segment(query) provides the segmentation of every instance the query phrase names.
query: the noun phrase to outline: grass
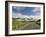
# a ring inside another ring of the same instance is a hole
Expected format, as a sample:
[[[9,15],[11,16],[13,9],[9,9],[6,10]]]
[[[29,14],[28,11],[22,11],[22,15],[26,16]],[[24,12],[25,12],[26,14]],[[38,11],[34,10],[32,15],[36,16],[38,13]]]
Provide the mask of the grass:
[[[12,22],[12,29],[14,30],[18,30],[26,25],[28,22],[24,21],[18,21],[13,19]]]
[[[37,22],[33,21],[17,21],[16,19],[12,19],[12,30],[22,30],[20,29],[29,23],[34,22],[39,25],[40,25],[40,21],[35,21]]]

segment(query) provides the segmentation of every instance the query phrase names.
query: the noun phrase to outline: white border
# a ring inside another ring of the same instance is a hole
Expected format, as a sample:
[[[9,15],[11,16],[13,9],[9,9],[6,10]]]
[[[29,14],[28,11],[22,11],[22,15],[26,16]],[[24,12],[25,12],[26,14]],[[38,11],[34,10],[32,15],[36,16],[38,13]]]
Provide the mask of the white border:
[[[9,10],[8,8],[9,12],[9,22],[10,20],[9,25],[9,34],[20,34],[31,33],[36,33],[43,32],[43,5],[32,4],[28,4],[20,3],[9,3]],[[17,31],[12,31],[12,6],[19,6],[23,7],[21,6],[26,7],[40,7],[41,9],[41,26],[40,30],[20,30],[22,31],[18,30],[20,31],[15,30]]]

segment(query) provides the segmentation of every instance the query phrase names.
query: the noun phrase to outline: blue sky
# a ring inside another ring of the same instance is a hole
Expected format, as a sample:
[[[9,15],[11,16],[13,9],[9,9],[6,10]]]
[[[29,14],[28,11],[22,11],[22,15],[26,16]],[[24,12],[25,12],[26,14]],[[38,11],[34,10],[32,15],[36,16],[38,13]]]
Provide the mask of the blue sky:
[[[25,17],[30,16],[40,16],[40,7],[25,7],[13,6],[12,8],[13,16],[22,17],[23,16],[27,16]]]

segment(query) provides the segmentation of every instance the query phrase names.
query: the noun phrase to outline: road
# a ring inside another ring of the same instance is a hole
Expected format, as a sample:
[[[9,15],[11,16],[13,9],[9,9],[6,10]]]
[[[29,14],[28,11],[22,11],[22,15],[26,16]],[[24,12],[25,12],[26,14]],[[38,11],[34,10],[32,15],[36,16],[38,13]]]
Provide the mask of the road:
[[[22,29],[23,30],[31,30],[34,29],[32,30],[36,29],[40,29],[40,25],[39,25],[34,22],[30,22],[32,23],[27,23],[29,24]]]

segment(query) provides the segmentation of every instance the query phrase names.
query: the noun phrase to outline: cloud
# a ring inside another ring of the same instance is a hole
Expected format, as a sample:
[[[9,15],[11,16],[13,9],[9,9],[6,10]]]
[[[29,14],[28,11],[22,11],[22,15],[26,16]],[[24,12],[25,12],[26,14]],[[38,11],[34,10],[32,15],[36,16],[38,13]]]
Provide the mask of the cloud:
[[[13,12],[12,14],[13,18],[33,18],[35,20],[40,19],[40,8],[35,8],[32,10],[33,14],[31,15],[24,15],[21,13],[20,12],[20,11],[26,9],[23,7],[24,8],[18,7],[13,7],[17,10],[19,11],[17,12]],[[34,14],[36,15],[33,15]]]
[[[13,18],[29,18],[29,19],[33,18],[33,20],[41,19],[40,18],[40,16],[36,16],[30,15],[31,16],[24,15],[20,13],[13,13]]]
[[[16,18],[28,18],[28,16],[27,15],[23,15],[20,13],[13,13],[13,17]]]
[[[31,11],[37,15],[40,15],[40,8],[38,7],[36,8],[35,8]]]
[[[40,10],[40,8],[35,8],[31,11],[35,12],[39,12]]]
[[[40,8],[38,7],[32,7],[34,8],[30,7],[31,8],[27,7],[23,7],[17,6],[13,6],[13,12],[18,13],[24,14],[27,15],[37,15],[35,16],[40,15]]]

